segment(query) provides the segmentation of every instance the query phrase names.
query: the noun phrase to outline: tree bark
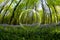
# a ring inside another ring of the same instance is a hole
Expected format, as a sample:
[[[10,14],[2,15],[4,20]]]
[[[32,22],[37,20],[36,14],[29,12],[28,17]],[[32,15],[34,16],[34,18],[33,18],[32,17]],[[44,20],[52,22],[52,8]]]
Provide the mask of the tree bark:
[[[0,11],[0,13],[1,13],[5,6],[9,1],[10,0],[7,0],[2,7]]]
[[[6,14],[9,8],[13,2],[15,0],[12,0],[9,6],[6,10],[2,18],[2,22],[3,24],[5,14]]]
[[[55,7],[55,5],[52,5],[56,14],[57,21],[58,23],[58,16],[57,11]]]
[[[45,13],[44,9],[45,11],[44,7],[43,0],[41,0],[41,3],[43,11],[42,23],[40,24],[44,24],[45,22]]]
[[[12,13],[11,20],[10,18],[10,23],[9,23],[10,25],[14,17],[14,13],[16,9],[21,1],[22,0],[19,0],[19,1],[15,7]],[[14,24],[16,24],[15,22]]]
[[[49,9],[50,15],[50,25],[52,22],[52,14],[49,6],[46,2],[46,0],[45,1],[45,2]]]

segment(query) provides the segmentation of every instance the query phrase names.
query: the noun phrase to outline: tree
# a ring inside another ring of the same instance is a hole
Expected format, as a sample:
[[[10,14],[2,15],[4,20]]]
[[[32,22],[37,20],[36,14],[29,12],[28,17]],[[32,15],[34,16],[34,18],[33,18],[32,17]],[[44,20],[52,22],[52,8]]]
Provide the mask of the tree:
[[[3,2],[1,6],[3,7],[0,9],[0,13],[1,13],[5,6],[9,1],[10,0],[5,0],[7,1]]]
[[[41,24],[46,24],[46,23],[53,23],[53,22],[58,22],[58,12],[56,6],[59,6],[60,5],[60,3],[59,3],[60,1],[59,0],[6,0],[6,1],[2,2],[4,0],[0,1],[1,5],[0,5],[0,23],[4,24],[4,23],[7,23],[7,24],[19,24],[19,23],[22,23],[22,24],[29,24],[30,23],[30,24],[33,24],[33,23],[41,23]],[[38,6],[39,6],[39,4],[41,2],[41,7],[42,7],[42,10],[38,10],[39,9]],[[39,1],[41,1],[39,2]]]

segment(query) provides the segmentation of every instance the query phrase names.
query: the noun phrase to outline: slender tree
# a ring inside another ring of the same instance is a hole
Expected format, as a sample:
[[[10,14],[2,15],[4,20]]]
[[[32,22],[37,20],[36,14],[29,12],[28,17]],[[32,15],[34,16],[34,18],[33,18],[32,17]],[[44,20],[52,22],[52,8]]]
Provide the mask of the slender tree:
[[[52,13],[49,5],[46,0],[45,1],[45,2],[49,9],[50,19],[50,23],[52,23]]]
[[[42,23],[40,24],[44,24],[45,22],[45,10],[43,2],[43,0],[41,0],[41,3],[43,11]]]
[[[19,1],[15,7],[12,13],[11,20],[10,18],[10,23],[11,23],[14,17],[14,13],[16,9],[21,1],[22,0],[19,0]],[[14,22],[14,24],[15,24],[15,23]]]
[[[52,5],[56,14],[57,21],[58,23],[58,13],[54,5]]]
[[[4,13],[3,17],[2,18],[2,24],[4,20],[4,17],[10,7],[14,0],[12,0],[9,6]]]
[[[10,0],[6,0],[3,5],[0,11],[0,13],[1,13],[5,6],[9,1]]]

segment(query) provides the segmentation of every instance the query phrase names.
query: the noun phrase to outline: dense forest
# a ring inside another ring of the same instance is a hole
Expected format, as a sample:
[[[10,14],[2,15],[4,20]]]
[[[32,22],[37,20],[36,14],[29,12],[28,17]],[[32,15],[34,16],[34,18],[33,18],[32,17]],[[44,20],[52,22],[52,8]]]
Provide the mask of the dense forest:
[[[58,23],[60,20],[60,0],[0,0],[0,24],[35,24],[33,23],[45,24]]]
[[[60,40],[60,0],[0,0],[0,40]]]

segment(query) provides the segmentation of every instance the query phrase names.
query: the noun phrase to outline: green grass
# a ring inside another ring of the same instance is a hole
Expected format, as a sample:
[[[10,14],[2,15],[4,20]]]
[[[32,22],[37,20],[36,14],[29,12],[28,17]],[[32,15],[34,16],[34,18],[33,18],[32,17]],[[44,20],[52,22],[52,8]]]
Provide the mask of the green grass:
[[[60,27],[59,26],[53,27],[42,27],[42,28],[37,26],[35,27],[30,27],[32,26],[28,27],[27,26],[21,27],[14,27],[8,26],[6,27],[0,26],[0,40],[60,40]]]

